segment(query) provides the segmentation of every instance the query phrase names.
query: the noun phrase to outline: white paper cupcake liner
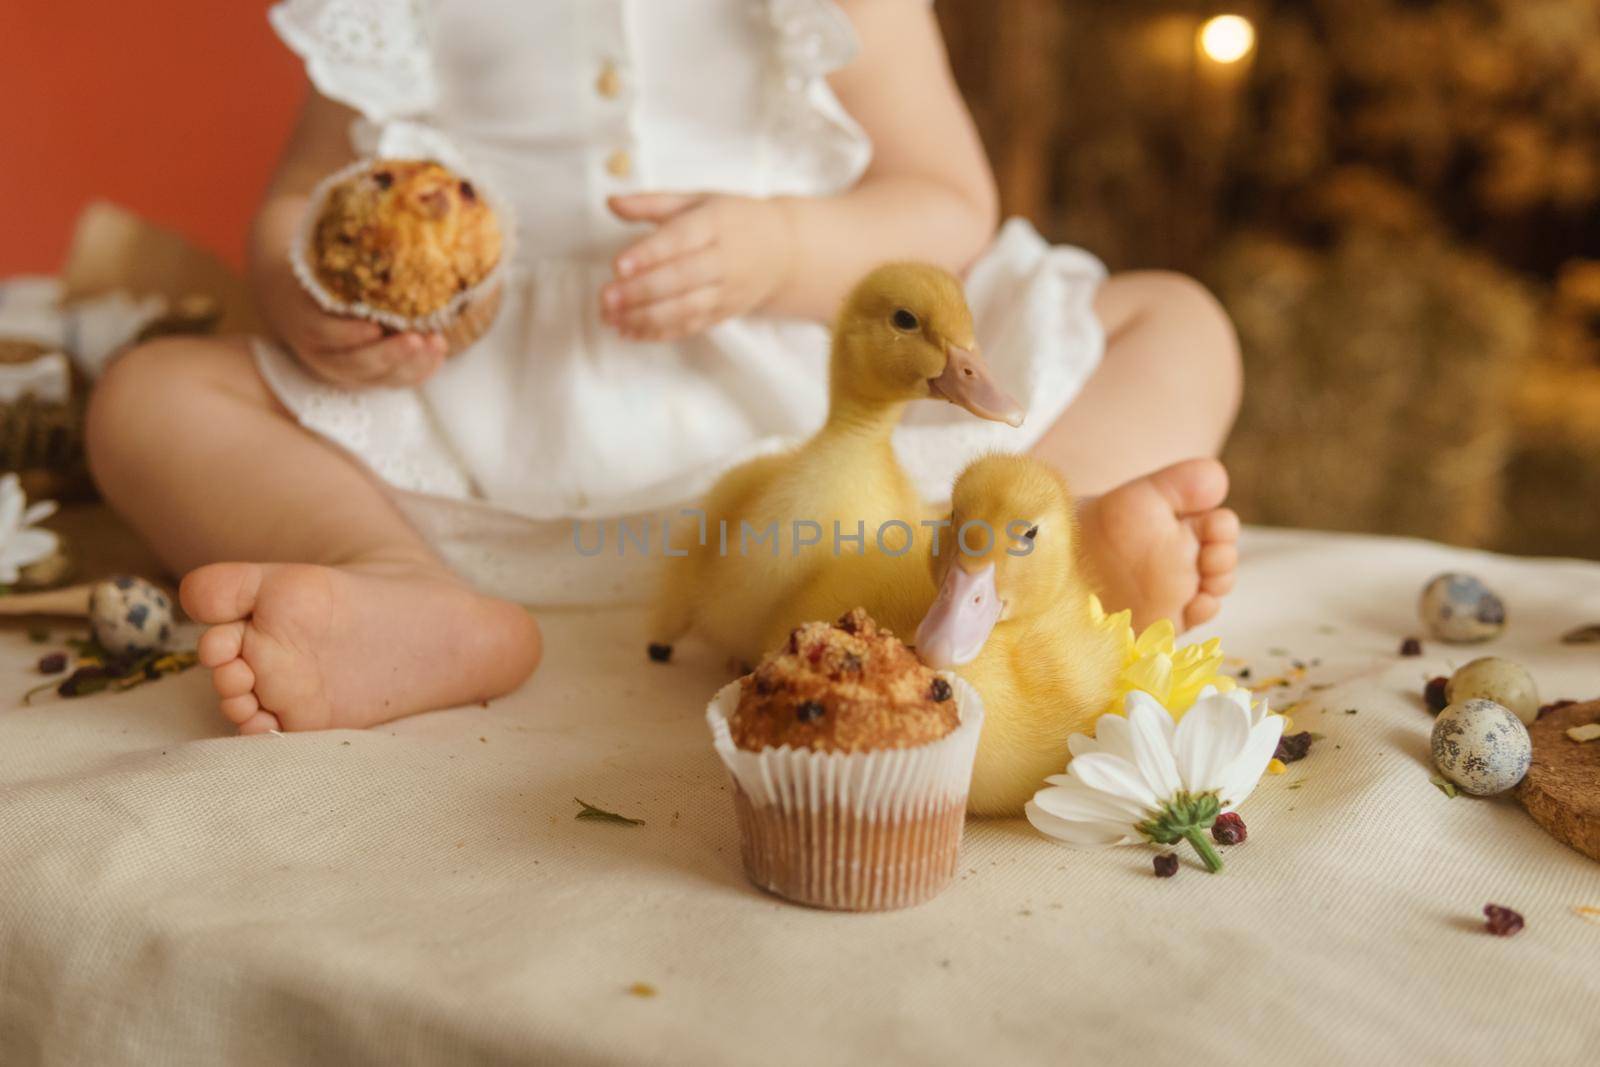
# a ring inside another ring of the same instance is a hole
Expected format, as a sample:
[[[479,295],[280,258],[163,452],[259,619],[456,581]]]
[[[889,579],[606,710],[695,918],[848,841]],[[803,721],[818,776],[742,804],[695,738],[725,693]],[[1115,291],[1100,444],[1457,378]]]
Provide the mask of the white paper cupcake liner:
[[[961,723],[943,739],[913,748],[857,753],[832,753],[782,747],[749,752],[734,745],[728,723],[741,698],[738,680],[719,691],[706,711],[715,746],[732,779],[745,871],[756,886],[797,902],[823,908],[860,911],[902,908],[931,899],[954,877],[974,759],[983,718],[982,700],[971,686],[953,674],[941,673],[951,684]]]
[[[513,260],[516,228],[514,217],[506,201],[476,174],[459,171],[490,206],[501,232],[501,253],[495,266],[478,284],[453,296],[444,307],[426,316],[409,317],[362,303],[344,300],[326,288],[318,278],[311,257],[316,226],[326,198],[337,184],[387,161],[384,157],[364,158],[331,173],[314,187],[290,252],[290,263],[297,280],[323,310],[335,315],[368,319],[396,331],[412,331],[445,334],[454,353],[485,333],[498,310],[509,263]]]

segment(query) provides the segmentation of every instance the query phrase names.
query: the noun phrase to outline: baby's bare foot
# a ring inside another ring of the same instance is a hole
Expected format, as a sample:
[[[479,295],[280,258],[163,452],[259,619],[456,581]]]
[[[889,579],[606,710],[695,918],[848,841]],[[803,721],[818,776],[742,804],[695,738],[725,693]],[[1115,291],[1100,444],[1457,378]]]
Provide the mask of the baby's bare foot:
[[[200,662],[211,670],[222,713],[245,734],[369,726],[410,714],[478,701],[508,692],[527,678],[539,661],[540,641],[536,624],[522,607],[479,595],[440,573],[367,571],[295,564],[227,564],[200,567],[183,580],[180,599],[191,618],[210,625],[197,646]]]
[[[1170,618],[1182,630],[1204,623],[1218,614],[1221,599],[1232,589],[1238,557],[1239,520],[1233,511],[1220,507],[1229,487],[1226,469],[1212,458],[1184,461],[1128,483],[1085,505],[1081,515],[1083,544],[1107,610],[1132,609],[1135,626],[1140,629],[1161,618]]]

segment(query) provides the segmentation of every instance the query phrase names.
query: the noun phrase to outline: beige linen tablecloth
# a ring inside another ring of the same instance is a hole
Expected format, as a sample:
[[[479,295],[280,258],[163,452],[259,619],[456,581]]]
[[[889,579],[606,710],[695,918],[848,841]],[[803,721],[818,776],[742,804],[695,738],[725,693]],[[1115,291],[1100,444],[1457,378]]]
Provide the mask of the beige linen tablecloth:
[[[118,1064],[671,1062],[688,1063],[1394,1063],[1596,1063],[1600,1050],[1600,930],[1573,908],[1600,905],[1600,866],[1548,839],[1511,800],[1448,799],[1430,783],[1421,680],[1478,652],[1430,644],[1423,660],[1396,657],[1422,580],[1445,567],[1470,567],[1505,594],[1513,626],[1491,649],[1527,662],[1550,698],[1600,696],[1600,648],[1558,644],[1567,627],[1600,618],[1600,564],[1514,561],[1401,541],[1250,530],[1242,581],[1217,631],[1260,679],[1299,657],[1320,689],[1294,719],[1326,736],[1306,760],[1264,783],[1242,809],[1251,833],[1213,877],[1188,860],[1173,880],[1154,879],[1149,847],[1070,852],[1015,821],[970,822],[959,881],[933,903],[904,913],[842,916],[792,907],[750,889],[740,873],[729,795],[701,715],[721,677],[705,652],[666,668],[645,661],[640,615],[631,611],[547,615],[548,663],[515,697],[366,731],[240,739],[223,735],[201,672],[120,694],[0,711],[0,1063]],[[0,646],[0,678],[20,693],[39,649],[12,634]],[[1484,933],[1480,909],[1492,900],[1523,912],[1527,930],[1505,940]],[[638,828],[575,820],[575,797],[646,820]]]

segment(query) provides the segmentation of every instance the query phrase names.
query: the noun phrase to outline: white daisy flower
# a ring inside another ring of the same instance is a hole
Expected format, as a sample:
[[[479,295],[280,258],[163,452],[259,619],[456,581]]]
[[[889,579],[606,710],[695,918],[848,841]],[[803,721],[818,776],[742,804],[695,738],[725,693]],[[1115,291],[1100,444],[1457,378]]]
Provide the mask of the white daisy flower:
[[[1147,693],[1138,690],[1127,695],[1126,716],[1104,715],[1097,721],[1095,738],[1075,733],[1068,741],[1072,757],[1065,774],[1052,776],[1026,807],[1028,820],[1043,833],[1075,846],[1099,847],[1145,840],[1164,845],[1187,839],[1214,873],[1223,865],[1205,835],[1220,813],[1233,810],[1250,794],[1268,766],[1283,730],[1283,717],[1270,712],[1265,702],[1252,705],[1249,690],[1237,689],[1220,694],[1209,686],[1176,724],[1168,710]]]
[[[42,501],[29,507],[17,473],[6,473],[0,480],[0,584],[9,584],[18,580],[21,569],[52,556],[57,549],[59,542],[57,535],[51,531],[32,528],[34,524],[52,515],[58,507],[54,501]]]

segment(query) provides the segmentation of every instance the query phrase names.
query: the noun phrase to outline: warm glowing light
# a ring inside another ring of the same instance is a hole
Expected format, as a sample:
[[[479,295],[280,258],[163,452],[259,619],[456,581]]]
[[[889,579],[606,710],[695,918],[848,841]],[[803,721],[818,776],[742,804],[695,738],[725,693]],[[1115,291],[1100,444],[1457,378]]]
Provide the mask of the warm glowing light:
[[[1232,64],[1245,58],[1254,48],[1256,36],[1255,29],[1249,20],[1239,15],[1225,14],[1211,18],[1202,25],[1199,32],[1199,45],[1204,55],[1216,62],[1223,64]]]

